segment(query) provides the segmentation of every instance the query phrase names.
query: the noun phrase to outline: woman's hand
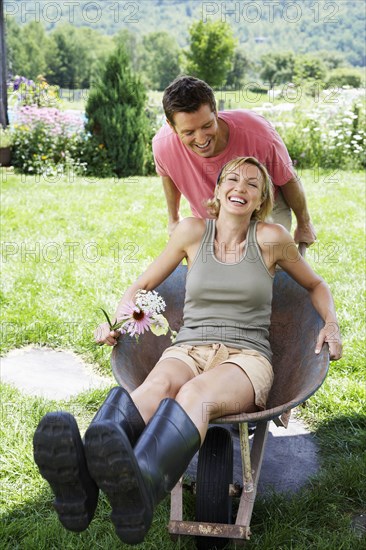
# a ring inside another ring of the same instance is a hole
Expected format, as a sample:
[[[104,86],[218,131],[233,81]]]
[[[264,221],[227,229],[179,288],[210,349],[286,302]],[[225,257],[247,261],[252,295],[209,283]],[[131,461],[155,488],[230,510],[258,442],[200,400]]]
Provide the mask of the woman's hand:
[[[116,346],[119,336],[121,335],[119,331],[111,331],[108,323],[107,322],[98,326],[94,333],[94,337],[97,344],[101,345],[105,344],[111,346]]]
[[[319,354],[324,343],[324,342],[328,342],[329,350],[330,360],[339,360],[342,356],[342,344],[339,327],[337,323],[333,322],[329,323],[326,323],[319,333],[315,349],[315,353]]]

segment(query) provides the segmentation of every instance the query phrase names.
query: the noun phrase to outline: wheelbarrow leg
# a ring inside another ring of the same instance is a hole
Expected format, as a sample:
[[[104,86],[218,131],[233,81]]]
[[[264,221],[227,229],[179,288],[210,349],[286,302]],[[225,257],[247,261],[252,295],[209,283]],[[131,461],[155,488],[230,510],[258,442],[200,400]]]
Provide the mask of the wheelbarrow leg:
[[[251,452],[249,457],[249,445],[247,425],[240,424],[240,433],[242,456],[242,463],[244,484],[241,496],[237,515],[235,525],[246,528],[246,538],[250,538],[250,522],[254,505],[261,468],[264,454],[265,445],[268,433],[269,421],[259,421],[253,439]]]
[[[171,504],[170,521],[182,521],[183,517],[183,479],[182,476],[171,492]]]
[[[243,492],[249,493],[253,491],[253,480],[251,462],[250,449],[249,436],[248,423],[239,423],[240,447],[242,464],[243,484]]]

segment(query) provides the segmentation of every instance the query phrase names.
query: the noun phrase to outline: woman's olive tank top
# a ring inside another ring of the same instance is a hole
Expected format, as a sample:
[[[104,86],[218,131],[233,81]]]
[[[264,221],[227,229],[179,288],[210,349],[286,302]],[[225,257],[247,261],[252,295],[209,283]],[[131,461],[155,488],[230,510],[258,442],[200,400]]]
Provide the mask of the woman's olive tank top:
[[[217,259],[214,252],[215,236],[215,220],[209,218],[206,222],[206,228],[198,251],[191,267],[187,274],[185,302],[183,316],[183,325],[177,337],[175,344],[205,345],[213,343],[221,343],[232,347],[256,350],[271,361],[272,357],[269,341],[269,330],[274,276],[270,274],[264,262],[256,237],[257,222],[251,220],[242,257],[230,258],[235,263],[225,263]],[[226,257],[239,253],[235,251],[225,250]]]

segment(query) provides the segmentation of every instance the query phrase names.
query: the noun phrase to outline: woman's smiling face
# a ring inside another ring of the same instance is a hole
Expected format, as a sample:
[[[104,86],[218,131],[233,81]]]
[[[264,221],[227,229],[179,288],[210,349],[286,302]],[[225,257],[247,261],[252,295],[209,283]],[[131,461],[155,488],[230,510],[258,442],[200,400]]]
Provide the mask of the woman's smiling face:
[[[251,214],[260,207],[262,200],[262,192],[264,183],[264,179],[260,169],[254,165],[246,162],[229,170],[224,176],[217,190],[217,197],[220,201],[220,212],[222,208],[231,213],[244,214]]]

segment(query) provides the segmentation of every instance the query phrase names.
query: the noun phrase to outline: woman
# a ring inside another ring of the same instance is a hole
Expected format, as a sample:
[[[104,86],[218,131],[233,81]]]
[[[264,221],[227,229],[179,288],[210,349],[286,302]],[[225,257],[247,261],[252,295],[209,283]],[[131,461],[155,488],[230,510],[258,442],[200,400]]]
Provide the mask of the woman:
[[[112,506],[112,521],[121,540],[132,545],[141,542],[150,527],[155,505],[173,488],[204,440],[209,422],[223,415],[264,409],[273,378],[268,332],[270,321],[273,280],[277,264],[310,292],[312,302],[324,321],[314,352],[319,353],[324,342],[328,342],[330,359],[340,359],[342,348],[333,301],[328,287],[299,254],[290,234],[281,226],[263,222],[272,207],[272,186],[266,169],[254,158],[244,157],[229,162],[220,173],[214,199],[207,205],[214,218],[209,220],[190,218],[183,220],[175,230],[163,252],[125,293],[116,310],[116,321],[122,316],[123,305],[133,299],[139,289],[152,290],[166,278],[185,257],[188,264],[183,326],[174,345],[167,349],[141,386],[129,395],[121,387],[112,390],[86,432],[83,446],[75,420],[65,413],[44,417],[36,431],[34,440],[35,458],[42,474],[50,483],[56,495],[55,507],[63,524],[69,529],[83,530],[93,518],[99,488],[105,492]],[[99,344],[115,345],[119,334],[103,323],[96,332],[96,339]],[[60,442],[59,433],[64,434],[68,444],[65,459],[60,460],[64,447]],[[69,467],[59,472],[67,457]]]

